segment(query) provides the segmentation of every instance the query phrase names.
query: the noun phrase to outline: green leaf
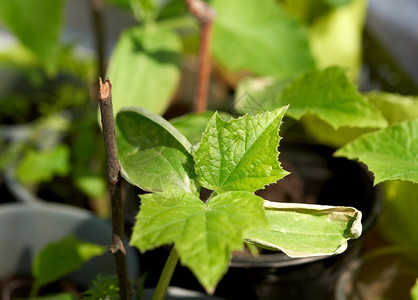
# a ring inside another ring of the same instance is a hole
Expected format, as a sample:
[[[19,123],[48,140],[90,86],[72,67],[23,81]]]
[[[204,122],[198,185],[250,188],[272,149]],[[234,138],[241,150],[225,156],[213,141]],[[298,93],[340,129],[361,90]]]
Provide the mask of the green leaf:
[[[376,108],[367,102],[356,89],[355,85],[349,81],[343,69],[338,67],[332,67],[322,71],[310,71],[303,74],[287,87],[279,97],[277,102],[277,106],[290,104],[287,114],[294,118],[299,119],[306,114],[312,114],[316,115],[336,129],[343,126],[352,127],[366,127],[377,128],[386,126],[387,122]]]
[[[66,0],[0,0],[0,19],[4,25],[15,34],[19,41],[31,50],[42,62],[48,71],[52,73],[56,71],[60,45],[59,40],[63,25],[63,11]]]
[[[243,249],[243,232],[250,228],[268,226],[263,207],[263,199],[248,192],[229,192],[213,197],[205,204],[195,195],[178,190],[167,193],[155,193],[141,196],[142,202],[141,208],[131,239],[131,244],[137,247],[142,251],[174,242],[182,263],[190,268],[204,288],[211,294],[222,276],[226,272],[232,251]]]
[[[93,257],[106,253],[107,247],[95,244],[79,241],[73,234],[61,240],[49,244],[36,255],[32,267],[32,275],[34,278],[34,287],[39,288],[60,278],[78,269],[86,262]]]
[[[418,183],[418,119],[410,121],[401,123],[372,133],[366,134],[341,148],[334,154],[337,156],[343,156],[352,159],[357,159],[365,163],[374,174],[375,178],[374,185],[386,180],[407,180]]]
[[[310,28],[310,41],[311,49],[317,63],[317,67],[321,69],[335,65],[347,68],[349,77],[352,82],[356,82],[360,73],[362,64],[362,54],[363,46],[362,39],[367,7],[367,1],[361,0],[351,1],[350,5],[344,5],[350,1],[330,0],[326,1],[332,3],[336,6],[341,6],[316,19]]]
[[[107,184],[105,180],[102,176],[95,174],[77,174],[73,179],[74,182],[78,189],[79,188],[84,193],[90,197],[96,198],[100,198],[106,196],[107,190]]]
[[[418,184],[407,181],[389,181],[383,183],[384,191],[385,193],[384,198],[385,200],[382,212],[379,218],[379,232],[384,238],[384,239],[392,244],[407,246],[418,247],[418,234],[417,236],[418,226],[417,220],[418,212]]]
[[[268,111],[277,108],[277,96],[281,94],[286,86],[289,84],[289,80],[278,80],[271,77],[260,77],[256,78],[246,77],[240,81],[235,92],[234,109],[241,113],[245,114],[246,113],[251,115]]]
[[[195,179],[194,164],[193,158],[191,154],[191,145],[184,136],[173,127],[169,122],[158,116],[150,113],[144,109],[138,108],[125,108],[119,112],[116,118],[116,136],[119,158],[122,169],[122,174],[127,181],[145,190],[154,192],[175,189],[182,189],[192,193],[198,193],[199,185]]]
[[[190,141],[192,145],[194,145],[200,142],[204,131],[207,125],[214,113],[214,111],[206,111],[202,113],[193,113],[181,116],[170,120],[170,123],[186,137]],[[219,112],[220,115],[225,118],[230,118],[231,116],[225,113]]]
[[[354,1],[351,0],[324,0],[324,2],[328,3],[328,4],[336,7],[341,6],[343,6],[349,4],[349,3]]]
[[[326,15],[336,8],[340,6],[345,5],[351,2],[353,0],[292,0],[290,1],[283,1],[283,3],[287,11],[288,11],[294,16],[305,21],[305,23],[310,24],[318,18],[322,16]]]
[[[48,182],[56,175],[64,176],[68,174],[70,170],[69,160],[70,154],[68,147],[65,145],[60,145],[51,149],[42,151],[37,151],[30,149],[28,150],[22,160],[17,167],[16,174],[17,178],[23,183],[33,183]]]
[[[412,120],[418,118],[418,96],[403,96],[403,95],[374,91],[376,92],[371,92],[365,93],[366,99],[379,109],[384,116],[391,125],[399,123],[405,121]]]
[[[274,0],[255,1],[251,0],[213,0],[212,5],[216,12],[213,37],[213,54],[220,63],[231,71],[250,71],[260,75],[269,75],[281,78],[295,75],[303,71],[314,67],[314,61],[309,49],[307,32],[301,23],[286,13],[282,7]]]
[[[110,61],[108,75],[112,83],[113,108],[115,115],[122,107],[129,106],[141,106],[154,113],[161,114],[165,112],[179,82],[180,76],[179,61],[180,57],[181,45],[180,39],[174,31],[160,28],[156,26],[149,26],[145,27],[134,27],[122,33],[116,45]]]
[[[39,297],[31,298],[27,299],[30,300],[77,300],[78,298],[72,294],[70,293],[61,293],[57,294],[49,295]]]
[[[246,241],[270,249],[282,251],[291,257],[307,257],[337,254],[345,251],[347,247],[347,240],[358,238],[361,234],[362,230],[361,219],[362,213],[354,208],[304,204],[296,204],[273,202],[265,200],[264,206],[266,210],[266,214],[270,224],[270,230],[260,229],[252,229],[246,232],[245,237]]]
[[[147,23],[150,22],[154,22],[157,16],[159,7],[155,0],[129,0],[131,8],[134,13],[135,16],[138,21]]]
[[[218,114],[214,115],[207,126],[200,145],[194,154],[196,174],[201,185],[218,193],[229,191],[246,191],[253,192],[262,188],[266,185],[275,182],[289,173],[282,169],[278,160],[278,153],[277,148],[281,139],[278,133],[282,119],[287,107],[283,107],[273,111],[253,116],[246,116],[228,121],[223,120]]]
[[[181,18],[184,16],[189,16],[190,18],[190,14],[187,8],[185,1],[173,0],[167,0],[169,1],[164,1],[161,5],[158,17],[159,22],[170,19],[173,20]]]
[[[397,94],[386,93],[377,91],[363,94],[367,101],[374,105],[381,113],[390,125],[393,125],[401,122],[418,118],[418,97],[412,96],[404,96]],[[305,115],[301,120],[302,123],[308,135],[312,136],[315,141],[323,144],[330,145],[335,148],[339,148],[358,137],[368,132],[374,131],[374,129],[369,128],[341,127],[337,129],[333,129],[329,124],[312,115]]]
[[[416,280],[414,285],[411,289],[410,293],[411,295],[411,299],[414,300],[418,300],[418,277],[417,280]]]
[[[322,120],[318,117],[314,115],[304,115],[300,121],[304,129],[307,136],[317,143],[330,146],[336,149],[339,148],[364,134],[370,132],[375,131],[375,129],[369,128],[347,127],[347,126],[340,127],[337,129],[333,128],[330,124]]]

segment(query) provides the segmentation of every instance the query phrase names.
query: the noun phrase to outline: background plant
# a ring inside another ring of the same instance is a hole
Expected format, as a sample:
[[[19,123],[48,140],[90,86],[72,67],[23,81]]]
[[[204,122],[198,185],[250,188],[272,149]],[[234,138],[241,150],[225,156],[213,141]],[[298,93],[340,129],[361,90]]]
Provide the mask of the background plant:
[[[91,56],[78,54],[76,50],[76,44],[64,44],[61,39],[64,22],[65,1],[44,1],[36,3],[36,1],[5,1],[0,2],[0,21],[15,37],[18,42],[7,49],[2,49],[0,64],[4,80],[0,100],[2,129],[0,148],[1,154],[0,167],[3,171],[11,167],[16,169],[16,178],[40,197],[48,200],[59,201],[93,209],[101,216],[105,217],[110,213],[105,201],[106,187],[103,178],[103,149],[97,141],[99,131],[97,121],[95,105],[91,102],[89,89],[90,76],[94,73],[95,65]],[[39,20],[47,12],[48,16]]]

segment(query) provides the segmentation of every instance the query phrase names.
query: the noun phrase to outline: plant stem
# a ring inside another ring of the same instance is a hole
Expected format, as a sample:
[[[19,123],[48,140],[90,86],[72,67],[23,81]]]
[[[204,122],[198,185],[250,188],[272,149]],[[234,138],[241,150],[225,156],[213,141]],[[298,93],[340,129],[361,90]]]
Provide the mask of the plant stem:
[[[153,296],[153,300],[164,300],[167,288],[170,282],[176,266],[178,262],[179,258],[179,257],[176,251],[173,246],[159,279],[155,292]]]
[[[206,110],[207,106],[207,98],[209,85],[211,64],[211,54],[210,56],[212,35],[213,23],[215,16],[215,11],[204,2],[200,0],[184,0],[190,12],[200,23],[200,41],[198,58],[197,81],[194,102],[194,112],[202,112]]]
[[[99,80],[99,98],[105,148],[107,165],[108,179],[108,183],[111,202],[112,218],[112,244],[109,249],[115,257],[121,300],[128,300],[133,294],[129,280],[126,262],[126,251],[123,242],[124,230],[123,209],[123,205],[121,193],[120,166],[118,160],[115,133],[115,128],[112,104],[111,85],[108,78],[103,84],[101,77]]]
[[[97,65],[99,76],[105,76],[105,69],[106,71],[105,60],[104,50],[105,44],[105,37],[103,29],[103,4],[101,0],[90,0],[90,9],[92,17],[92,23],[96,49],[97,57]]]

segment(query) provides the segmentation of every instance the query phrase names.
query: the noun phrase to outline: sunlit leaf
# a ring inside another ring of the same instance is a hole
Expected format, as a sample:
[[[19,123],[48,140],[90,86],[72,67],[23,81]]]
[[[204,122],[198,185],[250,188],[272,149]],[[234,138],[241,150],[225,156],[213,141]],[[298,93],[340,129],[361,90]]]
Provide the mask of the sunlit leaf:
[[[236,119],[225,121],[217,113],[212,117],[206,129],[199,147],[194,153],[194,158],[196,162],[196,171],[197,177],[202,186],[214,190],[219,193],[227,191],[248,191],[253,192],[262,188],[266,185],[275,182],[289,173],[282,169],[278,160],[278,153],[277,149],[280,139],[278,132],[282,119],[287,107],[283,107],[276,110],[253,116],[246,116]]]
[[[267,222],[263,208],[263,199],[249,192],[228,192],[211,198],[207,203],[203,203],[196,195],[189,194],[183,191],[172,191],[168,193],[155,193],[141,196],[142,202],[141,208],[131,239],[131,244],[143,251],[174,242],[182,263],[191,269],[201,284],[209,293],[213,291],[217,283],[226,271],[233,250],[241,250],[243,246],[243,234],[245,230],[255,227],[267,227]]]
[[[277,103],[277,107],[290,104],[287,114],[294,118],[299,119],[306,114],[314,114],[331,125],[332,127],[337,128],[344,126],[351,127],[365,127],[378,128],[386,126],[387,122],[376,108],[364,99],[362,95],[357,91],[356,86],[349,81],[343,69],[336,67],[332,67],[322,71],[310,71],[305,73],[290,84],[278,98]]]
[[[195,181],[194,164],[191,152],[191,145],[184,136],[167,121],[156,115],[152,114],[141,108],[125,108],[117,115],[116,122],[116,137],[118,149],[118,154],[122,170],[122,174],[130,183],[148,191],[163,191],[173,189],[183,189],[192,193],[196,193],[199,189],[197,182]]]
[[[168,106],[178,84],[180,77],[179,62],[181,47],[180,39],[174,31],[159,28],[156,26],[148,26],[146,27],[133,27],[122,33],[116,45],[110,61],[108,75],[112,83],[113,108],[115,115],[122,107],[131,106],[140,106],[145,108],[151,112],[158,114],[162,114]]]
[[[418,96],[407,96],[396,94],[375,91],[371,92],[365,93],[366,98],[381,111],[384,116],[388,121],[391,125],[399,123],[405,121],[412,120],[418,118]]]
[[[363,128],[343,126],[336,129],[334,128],[328,123],[322,120],[318,117],[314,115],[304,115],[300,121],[304,128],[307,135],[311,138],[317,143],[330,146],[336,149],[352,141],[362,135],[366,133],[374,131],[376,129],[368,128]]]
[[[337,65],[343,67],[348,68],[347,74],[352,81],[356,82],[361,71],[363,44],[362,39],[367,7],[367,1],[361,0],[352,1],[349,5],[344,5],[351,1],[328,0],[327,2],[332,3],[338,7],[318,18],[314,22],[310,27],[310,43],[312,52],[316,60],[318,68],[324,68]],[[315,6],[317,1],[311,1]]]
[[[381,112],[381,113],[390,125],[396,124],[401,122],[418,118],[418,97],[379,92],[368,92],[362,95]],[[335,129],[326,122],[319,119],[318,117],[310,115],[305,115],[301,120],[307,133],[314,138],[317,142],[339,148],[364,134],[376,130],[370,128],[342,127]]]
[[[369,170],[373,172],[375,177],[374,185],[386,180],[407,180],[418,183],[418,119],[405,122],[372,133],[366,134],[346,145],[335,153],[336,156],[344,156],[350,159],[358,159],[367,165]]]
[[[170,123],[184,135],[193,145],[199,143],[205,130],[208,123],[212,117],[215,112],[213,111],[206,111],[202,113],[194,113],[181,116],[170,120]],[[231,116],[225,113],[219,112],[220,115],[224,118],[230,118]]]
[[[216,12],[213,39],[213,54],[220,63],[231,71],[249,71],[259,75],[269,75],[282,78],[295,75],[300,72],[314,67],[314,61],[309,49],[307,32],[299,21],[287,14],[277,1],[271,0],[256,1],[250,0],[215,0],[211,2]]]
[[[245,239],[249,242],[271,249],[282,251],[292,257],[303,257],[329,255],[340,253],[346,250],[348,240],[358,238],[361,234],[362,230],[361,219],[361,212],[351,207],[339,207],[316,205],[279,203],[266,201],[264,205],[267,217],[270,223],[270,229],[252,229],[246,232]]]

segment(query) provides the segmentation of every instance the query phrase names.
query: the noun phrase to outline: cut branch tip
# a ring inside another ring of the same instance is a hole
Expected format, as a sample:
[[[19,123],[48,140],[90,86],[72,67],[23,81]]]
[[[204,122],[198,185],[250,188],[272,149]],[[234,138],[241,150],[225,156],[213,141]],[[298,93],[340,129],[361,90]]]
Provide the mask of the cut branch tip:
[[[99,98],[101,101],[105,101],[109,99],[111,96],[111,84],[109,78],[105,78],[107,79],[103,82],[101,77],[99,77]]]

